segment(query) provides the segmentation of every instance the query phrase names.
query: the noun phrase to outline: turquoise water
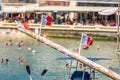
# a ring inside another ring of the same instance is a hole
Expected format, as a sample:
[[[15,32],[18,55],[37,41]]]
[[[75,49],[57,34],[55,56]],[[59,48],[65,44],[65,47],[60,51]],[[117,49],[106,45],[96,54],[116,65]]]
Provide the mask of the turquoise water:
[[[50,47],[40,42],[39,42],[32,38],[26,35],[19,32],[13,31],[9,34],[6,34],[3,30],[0,35],[1,39],[0,40],[0,59],[4,58],[4,63],[0,63],[0,80],[29,80],[29,76],[27,72],[26,71],[26,65],[29,65],[31,70],[31,75],[33,79],[34,80],[40,80],[41,77],[41,80],[67,80],[68,74],[67,76],[68,71],[65,67],[65,64],[69,62],[70,61],[60,61],[55,59],[61,57],[65,57],[67,56]],[[116,46],[116,42],[112,42],[108,41],[104,42],[105,41],[94,41],[93,45],[87,50],[81,50],[81,55],[85,56],[86,57],[103,57],[112,58],[112,60],[108,61],[97,61],[96,63],[100,64],[106,67],[109,66],[107,65],[117,68],[115,67],[119,67],[116,54],[115,55]],[[73,48],[78,48],[79,46],[79,40],[71,39],[67,40],[69,39],[52,38],[48,38],[51,40],[63,46],[72,51]],[[100,77],[98,80],[112,80],[104,75],[99,73],[100,74],[95,76]],[[21,50],[20,51],[16,43],[22,40],[23,40],[25,45],[23,46]],[[11,46],[6,46],[3,44],[11,39],[13,41],[13,45]],[[22,65],[21,66],[18,62],[19,57],[22,57],[24,61],[24,64]],[[48,69],[48,72],[44,75],[42,77],[40,76],[43,70],[44,69]],[[10,63],[6,64],[5,61],[5,59],[9,59],[10,61]],[[100,50],[97,50],[97,46],[100,46]],[[32,48],[30,49],[32,50],[28,50],[28,47]],[[32,52],[35,51],[34,53]]]

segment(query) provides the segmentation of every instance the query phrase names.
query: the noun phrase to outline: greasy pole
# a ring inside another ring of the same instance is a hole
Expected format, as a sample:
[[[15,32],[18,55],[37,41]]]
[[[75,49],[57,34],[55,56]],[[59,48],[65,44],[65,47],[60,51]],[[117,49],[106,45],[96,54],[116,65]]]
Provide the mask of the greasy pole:
[[[75,59],[76,60],[80,61],[81,62],[94,69],[97,71],[98,71],[106,75],[112,79],[115,80],[120,80],[120,75],[119,75],[111,70],[104,67],[92,61],[87,59],[87,58],[84,57],[79,54],[75,53],[73,53],[66,48],[65,48],[62,46],[58,44],[53,42],[50,40],[36,34],[29,30],[24,29],[22,28],[18,28],[18,30],[36,39],[41,42],[42,42],[51,47],[61,52],[62,53],[63,53]]]

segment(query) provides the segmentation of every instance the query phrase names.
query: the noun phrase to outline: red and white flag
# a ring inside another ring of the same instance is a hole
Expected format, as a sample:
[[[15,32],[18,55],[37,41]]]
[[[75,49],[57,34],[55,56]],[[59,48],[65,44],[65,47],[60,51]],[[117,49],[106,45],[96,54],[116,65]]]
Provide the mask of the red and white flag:
[[[25,22],[15,21],[17,25],[21,28],[29,29],[28,22]]]
[[[42,19],[41,17],[42,21],[41,19],[41,25],[44,26],[46,25],[49,26],[52,24],[52,17],[50,16],[42,15]]]
[[[16,21],[15,19],[15,23],[19,26],[17,27],[24,28],[24,26],[20,21]]]
[[[21,24],[23,24],[25,29],[29,29],[28,22],[24,22]]]
[[[92,45],[93,41],[93,39],[89,36],[86,34],[82,34],[82,41],[81,45],[87,46],[88,47]]]

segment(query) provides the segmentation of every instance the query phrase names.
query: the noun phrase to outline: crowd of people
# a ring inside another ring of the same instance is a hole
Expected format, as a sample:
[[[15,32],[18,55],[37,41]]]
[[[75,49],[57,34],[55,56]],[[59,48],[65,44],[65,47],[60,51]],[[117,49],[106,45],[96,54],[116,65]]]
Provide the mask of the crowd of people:
[[[14,43],[12,39],[7,40],[9,41],[4,42],[4,46],[8,47],[11,46],[16,45],[18,48],[18,50],[22,50],[24,48],[22,47],[26,47],[23,45],[25,45],[23,40],[21,40],[15,43],[15,41]],[[12,61],[11,60],[7,58],[8,59],[5,59],[1,58],[0,61],[1,63],[5,63],[8,64]],[[18,63],[21,65],[25,64],[24,63],[24,61],[23,57],[20,56],[18,59]],[[27,49],[29,51],[32,49],[30,48],[32,47],[28,46]],[[35,52],[35,51],[34,50],[34,52]]]
[[[10,60],[9,59],[5,59],[1,58],[0,63],[4,63],[9,64],[10,62]],[[23,58],[21,57],[19,57],[18,62],[21,66],[22,65],[24,64]]]
[[[68,15],[66,18],[66,15],[62,15],[60,16],[51,16],[52,18],[52,24],[61,25],[80,25],[78,24],[85,25],[96,25],[111,26],[116,26],[116,22],[115,15],[112,15],[107,18],[107,20],[104,16],[104,18],[98,15],[94,16],[90,16],[89,18],[89,15],[86,19],[84,16],[81,18],[75,18],[71,19]],[[0,17],[0,21],[5,21],[3,22],[12,23],[16,21],[14,20],[18,20],[18,19],[22,21],[27,21],[29,23],[40,24],[41,22],[41,15],[37,16],[34,15],[36,14],[32,14],[28,16],[28,15],[23,16],[21,15],[6,16],[2,15]]]

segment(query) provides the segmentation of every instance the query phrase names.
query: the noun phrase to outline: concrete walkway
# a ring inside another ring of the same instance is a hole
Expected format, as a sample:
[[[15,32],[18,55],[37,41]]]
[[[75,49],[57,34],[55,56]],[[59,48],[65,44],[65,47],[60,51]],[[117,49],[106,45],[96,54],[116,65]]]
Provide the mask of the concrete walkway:
[[[108,26],[94,25],[96,26],[82,25],[51,25],[50,27],[46,26],[44,27],[40,27],[40,24],[29,24],[30,29],[35,31],[35,29],[36,29],[40,30],[41,28],[42,33],[46,33],[50,35],[59,36],[59,35],[66,36],[80,36],[82,32],[84,32],[88,34],[96,36],[111,37],[116,37],[117,31],[117,27]],[[0,28],[5,29],[17,29],[18,27],[16,23],[0,23]]]

